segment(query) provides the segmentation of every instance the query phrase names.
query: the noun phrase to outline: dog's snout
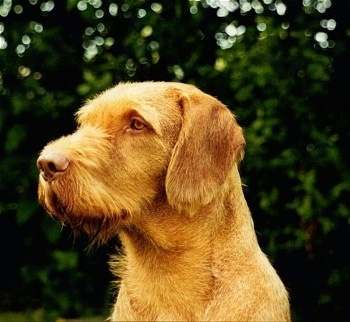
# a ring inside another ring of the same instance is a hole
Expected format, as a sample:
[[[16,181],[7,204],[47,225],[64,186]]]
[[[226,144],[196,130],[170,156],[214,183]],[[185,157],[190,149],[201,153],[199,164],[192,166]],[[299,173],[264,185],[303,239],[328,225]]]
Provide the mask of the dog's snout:
[[[63,153],[59,152],[49,152],[51,153],[46,153],[40,156],[37,161],[37,166],[40,171],[43,178],[47,181],[52,181],[58,173],[64,172],[68,167],[69,165],[69,160],[67,156]]]

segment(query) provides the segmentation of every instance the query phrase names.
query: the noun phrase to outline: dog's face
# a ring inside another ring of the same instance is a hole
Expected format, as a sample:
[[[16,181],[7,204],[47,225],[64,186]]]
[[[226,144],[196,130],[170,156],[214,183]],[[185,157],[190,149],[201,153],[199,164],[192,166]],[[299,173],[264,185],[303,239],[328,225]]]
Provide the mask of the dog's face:
[[[77,113],[77,132],[49,143],[42,151],[37,163],[40,172],[39,183],[39,201],[52,216],[70,225],[76,230],[82,229],[99,241],[104,241],[117,232],[116,227],[133,224],[135,218],[152,207],[156,200],[162,200],[180,211],[191,214],[198,208],[211,202],[224,183],[231,169],[242,156],[244,141],[241,129],[228,109],[217,100],[192,86],[176,83],[149,83],[121,84],[105,92],[82,107]]]

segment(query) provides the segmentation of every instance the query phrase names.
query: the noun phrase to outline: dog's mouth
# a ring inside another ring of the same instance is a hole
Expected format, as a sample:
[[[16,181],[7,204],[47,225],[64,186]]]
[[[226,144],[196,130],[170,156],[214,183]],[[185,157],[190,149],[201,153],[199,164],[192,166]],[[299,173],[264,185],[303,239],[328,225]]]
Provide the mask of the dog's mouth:
[[[91,244],[96,244],[100,245],[105,243],[116,235],[121,222],[126,220],[129,216],[127,211],[122,210],[120,214],[115,214],[107,216],[102,214],[80,214],[71,206],[62,200],[56,192],[48,188],[39,187],[39,202],[50,216],[55,220],[59,222],[64,226],[70,226],[73,232],[74,236],[77,236],[84,232],[88,236]]]

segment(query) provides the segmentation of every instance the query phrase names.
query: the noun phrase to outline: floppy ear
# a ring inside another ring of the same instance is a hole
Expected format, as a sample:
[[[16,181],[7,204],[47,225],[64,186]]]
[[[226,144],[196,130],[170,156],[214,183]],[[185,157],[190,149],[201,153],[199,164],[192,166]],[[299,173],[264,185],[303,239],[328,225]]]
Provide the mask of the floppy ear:
[[[173,149],[166,178],[166,190],[168,202],[173,206],[192,215],[200,207],[208,204],[219,195],[225,181],[235,163],[243,158],[243,149],[245,141],[240,127],[231,113],[223,104],[213,97],[206,94],[202,93],[180,97],[179,106],[183,109],[183,124],[176,144]]]

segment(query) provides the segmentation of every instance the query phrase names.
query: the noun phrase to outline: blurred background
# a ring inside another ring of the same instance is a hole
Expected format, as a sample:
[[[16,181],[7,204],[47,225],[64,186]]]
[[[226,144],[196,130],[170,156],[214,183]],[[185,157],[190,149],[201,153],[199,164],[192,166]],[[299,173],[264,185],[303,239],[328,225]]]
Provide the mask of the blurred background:
[[[105,89],[121,81],[159,80],[192,83],[219,99],[233,110],[244,129],[247,142],[245,158],[241,165],[244,191],[252,212],[260,244],[271,260],[290,292],[294,321],[350,321],[350,185],[349,149],[350,13],[350,1],[320,0],[204,0],[200,1],[174,0],[54,0],[0,0],[0,168],[0,321],[57,321],[61,318],[84,318],[102,320],[108,316],[115,294],[107,263],[109,257],[118,245],[117,239],[98,249],[86,250],[88,243],[84,237],[74,239],[70,231],[51,219],[37,203],[37,178],[36,157],[47,142],[74,130],[74,113],[85,101]]]

